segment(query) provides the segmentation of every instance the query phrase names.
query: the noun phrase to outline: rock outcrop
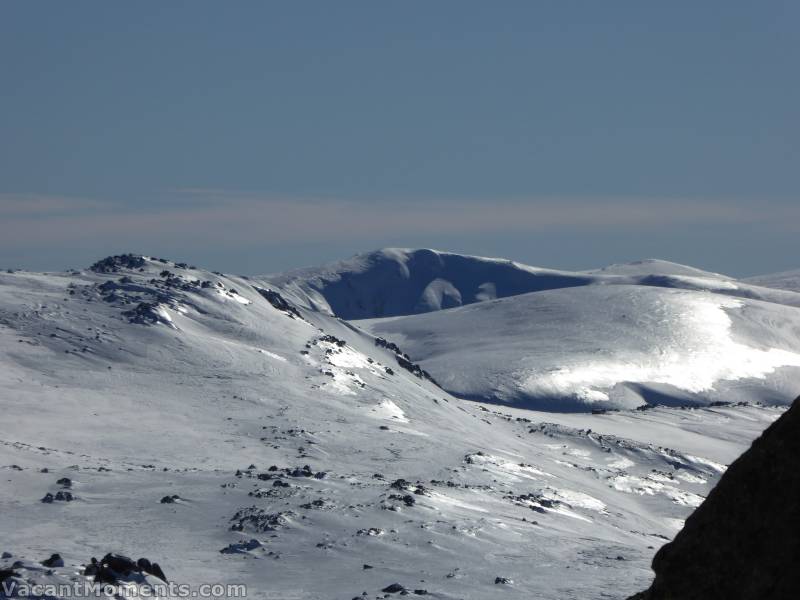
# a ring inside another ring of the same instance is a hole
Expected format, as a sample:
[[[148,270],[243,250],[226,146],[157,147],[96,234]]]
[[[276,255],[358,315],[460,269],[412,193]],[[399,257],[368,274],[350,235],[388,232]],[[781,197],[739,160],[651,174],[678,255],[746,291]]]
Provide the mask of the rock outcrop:
[[[657,575],[650,589],[635,596],[630,600],[760,600],[796,598],[800,592],[800,446],[800,397],[789,410],[767,429],[730,467],[700,507],[688,518],[682,531],[655,554],[652,567]]]

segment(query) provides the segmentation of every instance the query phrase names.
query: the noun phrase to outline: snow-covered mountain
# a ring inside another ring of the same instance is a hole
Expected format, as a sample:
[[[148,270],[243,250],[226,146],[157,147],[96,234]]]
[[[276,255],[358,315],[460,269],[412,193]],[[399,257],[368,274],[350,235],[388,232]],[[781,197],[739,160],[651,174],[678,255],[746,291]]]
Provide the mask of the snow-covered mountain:
[[[551,410],[584,410],[603,408],[634,408],[642,404],[761,400],[786,403],[800,394],[800,294],[738,282],[729,277],[663,261],[650,260],[576,273],[541,269],[507,261],[420,250],[387,249],[317,269],[308,269],[273,278],[274,283],[288,287],[298,301],[344,318],[369,317],[360,326],[395,343],[430,372],[440,385],[459,397]]]
[[[592,276],[536,268],[506,260],[462,255],[423,249],[418,250],[387,248],[321,267],[296,270],[269,279],[306,306],[348,319],[358,319],[415,314],[455,307],[491,299],[556,288],[584,285],[592,281]]]
[[[477,389],[482,376],[494,385],[506,376],[496,363],[517,360],[533,387],[539,364],[560,365],[576,373],[592,360],[643,360],[658,348],[670,347],[680,356],[671,372],[656,360],[644,380],[664,372],[679,374],[692,384],[760,382],[772,393],[730,397],[782,401],[793,384],[776,376],[777,363],[795,356],[797,293],[761,288],[659,262],[574,274],[532,268],[508,262],[415,251],[381,251],[375,258],[346,261],[354,275],[338,276],[338,266],[273,277],[234,277],[160,259],[130,255],[110,257],[85,270],[62,273],[0,272],[0,472],[0,553],[0,580],[70,582],[90,559],[115,552],[157,561],[171,582],[247,584],[249,597],[327,598],[379,597],[398,589],[445,598],[494,598],[500,589],[510,598],[622,598],[649,585],[651,557],[702,500],[728,465],[783,409],[770,403],[679,408],[664,406],[599,414],[552,411],[575,408],[578,404],[502,406],[460,399],[439,386],[459,391],[443,366],[448,363]],[[393,262],[407,266],[407,278],[386,275],[392,266],[358,267]],[[342,316],[393,315],[394,319],[347,321]],[[685,375],[686,354],[701,366]],[[415,257],[441,265],[419,270]],[[702,391],[687,389],[685,397],[708,399]],[[152,576],[142,571],[130,576],[139,584]],[[436,298],[454,298],[461,295],[458,308]],[[40,565],[55,552],[64,560]]]
[[[800,306],[800,296],[743,282],[738,282],[729,277],[666,261],[652,259],[579,272],[562,271],[531,266],[508,260],[456,254],[427,249],[386,248],[322,266],[295,270],[267,278],[301,305],[349,320],[402,316],[435,311],[527,293],[590,285],[636,285],[705,291]]]
[[[746,282],[754,285],[791,291],[800,292],[800,269],[765,275],[757,276],[745,279]]]

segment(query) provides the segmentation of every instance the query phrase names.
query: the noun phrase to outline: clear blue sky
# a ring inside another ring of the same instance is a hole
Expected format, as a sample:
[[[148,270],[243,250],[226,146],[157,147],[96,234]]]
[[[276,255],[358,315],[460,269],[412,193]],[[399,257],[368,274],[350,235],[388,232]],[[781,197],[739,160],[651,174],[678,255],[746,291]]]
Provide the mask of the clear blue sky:
[[[130,251],[166,256],[225,271],[252,273],[316,263],[383,246],[421,246],[503,256],[542,266],[584,268],[647,257],[660,257],[738,275],[800,267],[800,41],[800,3],[794,1],[554,2],[513,1],[117,2],[6,0],[0,4],[0,266],[44,269],[81,266],[111,252]]]

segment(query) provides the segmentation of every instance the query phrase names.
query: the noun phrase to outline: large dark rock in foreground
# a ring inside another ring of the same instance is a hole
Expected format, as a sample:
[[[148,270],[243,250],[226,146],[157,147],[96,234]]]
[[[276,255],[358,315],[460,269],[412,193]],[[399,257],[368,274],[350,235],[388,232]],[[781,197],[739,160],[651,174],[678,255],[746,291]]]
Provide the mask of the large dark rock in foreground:
[[[742,456],[733,463],[702,505],[688,518],[683,529],[672,542],[661,548],[654,557],[653,566],[656,576],[650,589],[632,598],[638,600],[726,600],[747,599],[758,600],[800,598],[800,397],[789,410],[767,429]]]

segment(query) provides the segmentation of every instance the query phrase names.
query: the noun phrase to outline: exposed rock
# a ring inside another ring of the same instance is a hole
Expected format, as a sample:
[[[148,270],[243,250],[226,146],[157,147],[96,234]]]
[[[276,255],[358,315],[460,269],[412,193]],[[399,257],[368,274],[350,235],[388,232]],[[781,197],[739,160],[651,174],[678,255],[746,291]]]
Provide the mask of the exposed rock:
[[[398,346],[394,342],[390,342],[382,337],[376,337],[375,340],[375,346],[384,348],[390,350],[396,354],[404,356],[409,359],[408,355],[404,354]]]
[[[338,348],[342,348],[347,345],[346,341],[338,338],[332,335],[327,334],[318,338],[317,342],[324,342],[336,345]]]
[[[172,326],[171,320],[165,315],[164,310],[160,302],[140,302],[133,308],[127,311],[123,311],[122,315],[128,318],[131,323],[147,325],[160,323]]]
[[[4,582],[7,579],[14,577],[20,577],[19,573],[16,572],[11,569],[0,569],[0,583]]]
[[[411,361],[410,357],[399,348],[395,343],[387,341],[385,338],[377,337],[374,344],[378,347],[384,348],[394,353],[399,366],[405,369],[417,377],[426,379],[435,384],[437,383],[430,374],[419,366]],[[389,375],[393,375],[393,371],[387,367],[386,371]]]
[[[417,502],[413,495],[409,494],[402,495],[398,494],[390,494],[388,499],[402,501],[405,505],[409,507],[413,506]]]
[[[59,491],[54,495],[48,492],[41,500],[41,502],[46,503],[53,503],[54,501],[63,502],[72,502],[75,498],[71,492],[65,491]]]
[[[89,267],[91,271],[99,273],[115,273],[122,269],[128,269],[130,270],[143,268],[145,265],[145,259],[141,256],[130,254],[125,254],[106,257],[98,261]]]
[[[278,292],[271,290],[256,287],[256,289],[260,295],[266,299],[273,307],[285,313],[291,318],[297,318],[302,319],[302,316],[297,308],[284,299]]]
[[[703,503],[688,519],[674,541],[663,546],[654,557],[653,566],[656,576],[650,589],[633,597],[639,600],[787,599],[796,597],[800,586],[800,501],[800,417],[800,398],[789,410],[767,429],[729,468]]]
[[[54,568],[59,567],[64,567],[64,562],[62,558],[58,553],[53,553],[48,559],[44,560],[41,564],[46,567]]]
[[[233,531],[243,531],[247,529],[258,532],[274,531],[289,524],[289,518],[295,514],[290,511],[284,511],[275,513],[271,513],[266,510],[255,506],[251,506],[240,510],[231,518],[232,524],[230,528]]]
[[[239,554],[254,550],[262,547],[262,544],[256,539],[251,539],[247,541],[229,544],[226,548],[221,549],[219,553],[228,554]]]
[[[396,355],[396,358],[398,365],[411,373],[415,376],[422,379],[426,379],[435,384],[437,383],[429,373],[418,365],[412,362],[403,356]]]
[[[167,582],[166,576],[158,563],[152,562],[145,558],[141,558],[135,561],[124,555],[108,553],[99,562],[93,557],[90,563],[84,570],[84,576],[94,576],[95,582],[102,583],[115,584],[130,578],[133,573],[147,573]]]

